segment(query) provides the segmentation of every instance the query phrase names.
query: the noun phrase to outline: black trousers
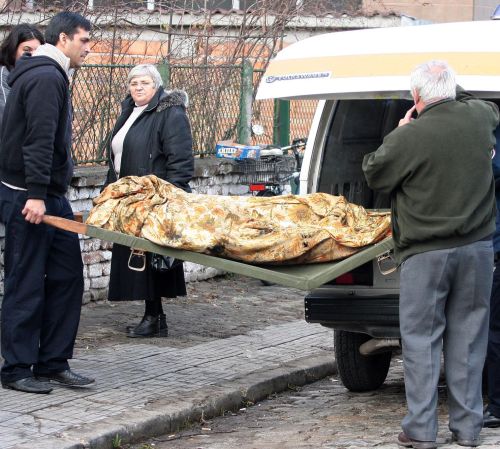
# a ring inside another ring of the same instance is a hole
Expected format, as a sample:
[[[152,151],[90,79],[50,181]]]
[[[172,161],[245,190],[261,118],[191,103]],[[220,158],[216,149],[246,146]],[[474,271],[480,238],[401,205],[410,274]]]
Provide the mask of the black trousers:
[[[486,362],[488,377],[488,393],[489,403],[488,408],[495,416],[500,417],[500,327],[500,260],[496,259],[495,266],[490,303],[490,316],[489,333],[487,357]]]
[[[83,267],[78,237],[76,234],[61,230],[42,224],[36,225],[26,222],[21,212],[27,200],[26,192],[11,189],[0,183],[0,219],[5,225],[5,242],[4,261],[5,275],[1,322],[1,350],[4,361],[0,374],[2,382],[10,382],[37,374],[46,374],[52,372],[59,372],[69,368],[68,361],[72,357],[80,316],[83,288]],[[49,196],[45,202],[47,214],[72,219],[73,214],[67,199],[63,197]]]

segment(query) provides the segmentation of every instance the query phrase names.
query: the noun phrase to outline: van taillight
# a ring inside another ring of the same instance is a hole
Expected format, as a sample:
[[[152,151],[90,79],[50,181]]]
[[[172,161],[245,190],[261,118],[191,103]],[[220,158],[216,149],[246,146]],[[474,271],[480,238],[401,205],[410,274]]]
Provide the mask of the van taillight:
[[[373,286],[373,262],[369,260],[369,262],[357,267],[350,271],[341,275],[332,281],[328,282],[328,284],[333,285],[358,285]]]
[[[345,273],[335,279],[335,284],[340,285],[350,285],[354,284],[354,277],[353,273],[347,272],[349,273]]]
[[[266,188],[265,184],[250,184],[249,189],[251,192],[258,191],[262,191],[266,190]]]

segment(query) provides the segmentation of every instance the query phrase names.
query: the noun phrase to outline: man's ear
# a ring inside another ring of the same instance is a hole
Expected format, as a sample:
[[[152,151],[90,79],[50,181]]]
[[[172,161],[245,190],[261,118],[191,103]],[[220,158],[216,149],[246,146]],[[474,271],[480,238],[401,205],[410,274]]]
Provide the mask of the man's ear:
[[[59,39],[58,42],[62,45],[64,46],[66,43],[68,39],[68,37],[65,32],[61,32],[59,35]]]
[[[417,104],[419,100],[419,96],[416,90],[417,89],[412,89],[411,93],[412,97],[413,100],[415,105]]]

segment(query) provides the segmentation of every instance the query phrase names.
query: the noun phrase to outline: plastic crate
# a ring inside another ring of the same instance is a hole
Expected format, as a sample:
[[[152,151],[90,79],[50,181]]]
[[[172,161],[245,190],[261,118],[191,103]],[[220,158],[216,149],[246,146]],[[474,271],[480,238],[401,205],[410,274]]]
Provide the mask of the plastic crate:
[[[249,184],[260,183],[272,183],[279,184],[283,183],[285,179],[295,171],[296,161],[293,156],[284,155],[282,156],[278,156],[262,157],[257,160],[246,160],[238,161],[238,165],[242,173],[241,182]]]

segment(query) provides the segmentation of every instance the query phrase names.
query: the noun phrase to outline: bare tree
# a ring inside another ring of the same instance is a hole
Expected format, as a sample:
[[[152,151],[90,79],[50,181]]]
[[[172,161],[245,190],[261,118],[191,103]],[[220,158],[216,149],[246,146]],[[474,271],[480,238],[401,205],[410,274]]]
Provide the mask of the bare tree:
[[[285,35],[293,30],[292,24],[302,15],[336,14],[357,9],[361,0],[258,0],[242,2],[247,8],[239,12],[209,9],[217,2],[197,0],[154,0],[154,11],[147,10],[147,1],[131,0],[93,0],[91,10],[89,0],[32,0],[36,13],[29,18],[42,27],[60,9],[83,12],[93,23],[93,53],[89,60],[90,65],[77,72],[73,84],[73,102],[75,107],[74,150],[78,160],[95,161],[102,159],[106,139],[119,111],[119,104],[126,93],[126,74],[131,66],[145,61],[159,64],[165,75],[165,82],[172,87],[185,89],[190,97],[189,113],[192,124],[196,150],[202,153],[213,148],[214,142],[223,138],[234,138],[238,124],[241,87],[241,67],[244,61],[258,70],[265,69],[269,61],[282,46]],[[27,16],[19,9],[21,0],[7,0],[0,13],[4,20],[8,16],[10,23],[22,22]],[[268,120],[272,119],[272,104],[268,116]],[[253,82],[259,82],[259,71]]]

